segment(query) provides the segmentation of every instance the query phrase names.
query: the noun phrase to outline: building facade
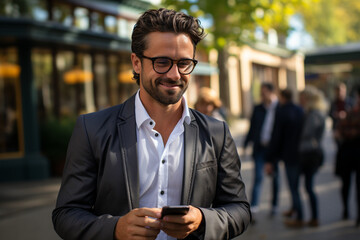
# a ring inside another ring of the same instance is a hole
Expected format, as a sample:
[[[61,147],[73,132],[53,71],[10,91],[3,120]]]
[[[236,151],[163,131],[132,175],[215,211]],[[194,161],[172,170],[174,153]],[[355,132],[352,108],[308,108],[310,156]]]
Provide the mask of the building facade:
[[[292,90],[296,101],[298,96],[298,92],[305,88],[304,71],[304,55],[299,52],[290,51],[286,49],[269,45],[264,43],[259,42],[254,44],[248,44],[241,47],[233,47],[229,50],[231,55],[228,62],[229,76],[229,105],[231,113],[237,116],[250,118],[254,104],[260,103],[260,87],[263,82],[272,82],[277,90],[288,88]]]
[[[323,91],[330,101],[334,100],[335,88],[339,83],[344,83],[347,87],[349,95],[353,97],[356,88],[360,87],[360,42],[337,46],[327,47],[309,50],[305,53],[305,76],[306,84],[313,85],[317,87]]]
[[[79,114],[97,111],[122,102],[137,91],[138,86],[132,79],[132,68],[130,60],[131,50],[131,35],[132,29],[139,15],[152,6],[139,0],[99,1],[101,0],[13,0],[0,2],[0,181],[39,179],[61,175],[68,143],[76,118]],[[219,79],[219,71],[216,64],[218,55],[215,50],[208,52],[202,50],[201,44],[197,49],[196,58],[199,62],[192,74],[191,81],[185,96],[191,107],[196,102],[198,90],[203,86],[210,87],[220,93],[224,86],[228,86],[222,97],[230,116],[249,117],[253,106],[259,99],[259,89],[261,82],[270,81],[279,89],[289,87],[297,91],[304,87],[303,55],[285,50],[258,44],[250,45],[235,47],[229,49],[230,57],[227,61],[229,80]]]
[[[132,29],[139,15],[150,7],[149,3],[132,0],[113,1],[83,0],[15,0],[11,1],[1,1],[0,6],[0,181],[32,179],[39,179],[61,174],[67,146],[76,117],[80,114],[96,111],[122,102],[137,91],[138,87],[132,77],[132,67],[130,62]],[[201,61],[193,74],[192,86],[196,87],[210,84],[211,74],[217,74],[216,70],[207,63],[208,55],[200,52],[196,58]],[[192,96],[196,96],[196,89],[188,92],[189,98],[195,101]]]

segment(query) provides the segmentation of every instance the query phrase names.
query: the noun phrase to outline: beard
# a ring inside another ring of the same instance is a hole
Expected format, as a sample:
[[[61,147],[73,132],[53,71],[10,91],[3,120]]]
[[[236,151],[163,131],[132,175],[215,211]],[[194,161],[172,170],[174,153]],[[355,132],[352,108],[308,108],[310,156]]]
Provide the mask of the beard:
[[[180,100],[187,89],[188,85],[183,79],[180,79],[176,81],[166,78],[160,78],[162,77],[155,79],[155,81],[146,80],[142,80],[142,83],[143,87],[148,94],[155,100],[159,103],[166,106],[169,105],[177,103]],[[173,89],[161,89],[160,85],[171,86],[177,86],[177,88]]]

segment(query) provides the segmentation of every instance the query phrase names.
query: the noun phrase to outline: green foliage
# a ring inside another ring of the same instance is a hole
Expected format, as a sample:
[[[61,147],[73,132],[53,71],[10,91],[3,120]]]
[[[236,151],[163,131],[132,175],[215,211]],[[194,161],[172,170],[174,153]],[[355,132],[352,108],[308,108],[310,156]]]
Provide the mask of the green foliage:
[[[254,18],[257,24],[263,28],[266,32],[271,29],[275,29],[278,33],[283,35],[288,33],[289,27],[289,19],[296,11],[300,7],[305,5],[310,2],[313,2],[313,0],[277,0],[269,1],[260,0],[261,4],[262,2],[261,8],[256,9]]]
[[[348,0],[319,0],[312,4],[299,9],[299,12],[303,15],[306,30],[310,33],[317,45],[324,46],[334,45],[360,41],[360,24],[359,20],[360,12],[360,1]]]
[[[50,117],[42,122],[40,127],[41,133],[41,148],[43,152],[50,161],[54,163],[61,161],[65,161],[67,148],[76,120],[76,117],[65,117],[58,119],[54,117]]]
[[[279,35],[286,35],[289,29],[289,17],[295,13],[297,8],[301,6],[310,4],[316,0],[208,0],[204,1],[196,0],[162,0],[163,6],[179,10],[184,10],[196,17],[201,17],[212,22],[212,25],[207,30],[212,40],[211,46],[221,50],[232,42],[240,44],[245,40],[248,41],[254,39],[254,32],[257,27],[261,27],[266,32],[271,29],[275,29]]]
[[[205,1],[195,0],[186,0],[182,1],[170,0],[164,0],[163,3],[166,7],[180,10],[184,10],[194,17],[203,17],[206,21],[210,21],[212,23],[209,29],[207,29],[208,34],[211,35],[210,39],[212,39],[211,46],[221,50],[225,46],[232,41],[240,41],[240,37],[242,34],[243,26],[248,26],[249,29],[252,26],[253,20],[250,12],[253,12],[256,6],[250,4],[251,0],[209,0]]]

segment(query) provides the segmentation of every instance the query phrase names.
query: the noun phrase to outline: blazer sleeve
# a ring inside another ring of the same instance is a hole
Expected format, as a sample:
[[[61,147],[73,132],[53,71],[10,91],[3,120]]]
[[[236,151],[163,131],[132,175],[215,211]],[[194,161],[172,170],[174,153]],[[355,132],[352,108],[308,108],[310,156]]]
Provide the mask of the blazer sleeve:
[[[271,139],[269,145],[268,150],[265,157],[266,162],[276,164],[278,160],[280,157],[280,153],[282,144],[283,134],[283,123],[284,119],[286,116],[286,114],[284,114],[281,106],[278,106],[276,110],[273,129],[271,136]]]
[[[241,176],[241,165],[236,146],[231,135],[226,123],[223,123],[223,127],[217,135],[216,133],[215,147],[220,150],[218,158],[218,176],[216,190],[216,195],[211,208],[200,208],[205,219],[205,230],[204,239],[210,240],[229,239],[239,235],[245,231],[251,220],[250,206],[246,196],[245,185]]]
[[[250,126],[247,134],[243,143],[243,147],[246,148],[248,146],[249,142],[253,142],[254,141],[254,137],[255,133],[254,132],[255,122],[256,110],[256,106],[255,106],[252,113],[250,120]]]
[[[52,214],[52,218],[55,230],[63,239],[71,240],[92,239],[113,239],[114,230],[119,217],[106,214],[98,216],[93,213],[93,208],[96,196],[97,176],[97,163],[92,150],[85,122],[85,116],[80,116],[77,121],[68,147],[67,156],[62,183],[58,196],[56,207]]]

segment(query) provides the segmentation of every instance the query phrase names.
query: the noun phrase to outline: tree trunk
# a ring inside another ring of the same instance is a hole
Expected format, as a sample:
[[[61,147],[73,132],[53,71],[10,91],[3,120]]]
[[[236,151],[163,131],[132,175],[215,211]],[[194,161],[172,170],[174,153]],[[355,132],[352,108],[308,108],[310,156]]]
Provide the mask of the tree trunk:
[[[229,83],[228,64],[228,58],[229,56],[227,51],[226,48],[224,48],[219,50],[218,57],[219,78],[220,93],[220,97],[225,108],[229,109],[230,102],[229,95]]]

